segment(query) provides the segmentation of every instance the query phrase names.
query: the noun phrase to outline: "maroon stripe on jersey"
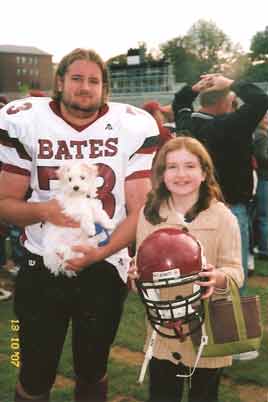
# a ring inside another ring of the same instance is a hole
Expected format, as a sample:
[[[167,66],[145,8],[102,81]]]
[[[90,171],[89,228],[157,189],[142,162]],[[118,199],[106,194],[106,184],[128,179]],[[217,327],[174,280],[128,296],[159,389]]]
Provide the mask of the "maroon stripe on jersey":
[[[3,170],[10,173],[19,174],[25,176],[30,176],[30,172],[28,170],[12,165],[3,163],[1,171],[2,170]]]
[[[158,149],[158,147],[156,146],[151,146],[153,147],[142,148],[138,149],[135,154],[151,154],[157,151]]]
[[[20,237],[20,242],[23,246],[26,240],[27,240],[27,236],[25,232],[26,231],[23,231]]]
[[[8,132],[7,130],[0,129],[0,144],[8,147],[16,149],[16,150],[18,154],[21,159],[25,159],[31,161],[32,161],[31,157],[30,156],[27,152],[22,144],[17,138],[13,138],[9,137]]]
[[[157,151],[158,150],[159,140],[159,136],[150,136],[152,137],[147,137],[142,145],[135,153],[136,154],[152,154],[152,153]]]
[[[151,176],[151,170],[142,170],[144,171],[140,171],[132,173],[130,176],[126,177],[126,180],[131,180],[135,179],[148,178]]]

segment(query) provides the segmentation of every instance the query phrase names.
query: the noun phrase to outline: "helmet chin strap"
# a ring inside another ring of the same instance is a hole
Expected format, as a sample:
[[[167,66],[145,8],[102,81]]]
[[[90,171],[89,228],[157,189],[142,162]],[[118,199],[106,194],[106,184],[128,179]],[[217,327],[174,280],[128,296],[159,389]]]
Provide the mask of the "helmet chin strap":
[[[150,361],[153,355],[153,351],[156,339],[157,333],[158,332],[154,329],[151,336],[147,349],[145,355],[138,380],[138,383],[141,384],[143,383],[147,368]]]
[[[147,349],[145,355],[143,363],[141,369],[139,377],[137,383],[142,384],[143,383],[147,368],[150,361],[153,355],[153,352],[156,339],[157,335],[157,330],[159,326],[156,326],[156,329],[153,330]],[[202,355],[204,347],[207,345],[208,341],[208,337],[205,332],[205,326],[206,325],[202,324],[202,333],[201,340],[197,355],[196,354],[196,359],[193,367],[189,369],[189,374],[177,374],[177,377],[190,378],[190,380],[195,371],[197,367],[199,361]],[[175,329],[175,327],[173,324],[173,328],[176,334],[178,330],[182,334],[181,341],[183,341],[182,327],[180,323],[178,323],[179,327]],[[191,388],[191,383],[190,386]]]
[[[192,368],[189,368],[189,374],[178,374],[176,375],[177,377],[190,378],[190,382],[191,380],[191,378],[195,371],[197,367],[199,361],[202,355],[204,347],[208,344],[208,337],[205,331],[205,326],[203,322],[202,327],[202,333],[201,340],[198,351],[196,357],[194,365]],[[191,382],[190,383],[190,389],[191,387]]]

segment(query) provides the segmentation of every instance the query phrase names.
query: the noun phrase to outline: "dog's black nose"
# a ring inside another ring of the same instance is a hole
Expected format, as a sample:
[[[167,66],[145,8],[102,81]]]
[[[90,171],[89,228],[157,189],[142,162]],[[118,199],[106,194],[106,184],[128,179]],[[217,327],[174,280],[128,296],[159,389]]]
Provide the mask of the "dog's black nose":
[[[73,189],[74,191],[78,191],[79,190],[79,186],[74,186]]]

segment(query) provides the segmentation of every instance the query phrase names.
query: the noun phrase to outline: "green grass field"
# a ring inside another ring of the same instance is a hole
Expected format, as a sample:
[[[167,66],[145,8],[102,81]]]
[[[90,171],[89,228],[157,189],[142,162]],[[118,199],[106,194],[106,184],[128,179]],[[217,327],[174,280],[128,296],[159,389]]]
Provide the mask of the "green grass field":
[[[147,400],[147,378],[143,385],[137,385],[137,379],[139,374],[142,348],[144,337],[144,309],[136,294],[131,293],[127,300],[123,317],[110,360],[109,367],[109,379],[110,383],[109,396],[109,401],[118,402],[132,402],[136,401],[143,402]],[[267,313],[268,279],[268,263],[258,261],[254,276],[250,279],[248,293],[253,294],[260,294],[263,312],[264,336],[259,357],[254,360],[246,362],[235,362],[231,368],[226,369],[220,391],[221,398],[219,402],[266,402],[268,397],[268,354]],[[16,324],[10,320],[15,320],[12,310],[12,301],[0,302],[0,402],[13,402],[13,391],[16,381],[18,370],[16,366],[18,357]],[[73,377],[70,338],[68,334],[59,369],[59,375],[55,386],[52,392],[51,402],[72,402]]]

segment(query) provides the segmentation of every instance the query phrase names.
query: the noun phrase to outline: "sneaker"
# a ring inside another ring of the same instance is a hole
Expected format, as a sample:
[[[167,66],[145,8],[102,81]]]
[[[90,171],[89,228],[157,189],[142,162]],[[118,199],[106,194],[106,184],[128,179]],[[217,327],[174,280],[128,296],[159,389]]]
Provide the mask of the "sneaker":
[[[9,291],[2,288],[0,288],[0,301],[2,301],[10,299],[12,296],[12,292]]]
[[[256,359],[259,355],[259,352],[255,350],[255,351],[244,352],[239,354],[232,355],[233,360],[243,361]]]

